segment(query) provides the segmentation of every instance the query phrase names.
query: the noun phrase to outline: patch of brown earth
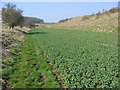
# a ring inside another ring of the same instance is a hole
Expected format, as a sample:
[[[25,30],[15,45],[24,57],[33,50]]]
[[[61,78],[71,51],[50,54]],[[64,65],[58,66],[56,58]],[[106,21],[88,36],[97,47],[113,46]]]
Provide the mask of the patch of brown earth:
[[[64,89],[68,88],[68,86],[64,84],[64,83],[61,79],[60,73],[57,68],[55,68],[53,64],[48,60],[45,61],[51,66],[53,75],[55,76],[58,82],[62,89],[63,87]]]
[[[119,46],[115,46],[105,43],[100,43],[96,42],[96,44],[106,46],[110,46],[114,48],[120,48]]]

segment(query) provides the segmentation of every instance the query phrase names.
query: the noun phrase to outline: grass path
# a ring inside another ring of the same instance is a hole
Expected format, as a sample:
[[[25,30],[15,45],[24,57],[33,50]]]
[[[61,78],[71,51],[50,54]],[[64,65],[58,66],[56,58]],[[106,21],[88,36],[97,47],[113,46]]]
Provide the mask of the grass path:
[[[40,46],[39,48],[34,38],[34,35],[30,34],[27,34],[24,42],[23,42],[21,54],[21,59],[19,59],[17,63],[15,63],[13,67],[11,69],[7,70],[4,71],[4,74],[10,74],[8,75],[9,77],[9,81],[8,79],[10,87],[15,88],[59,88],[59,85],[52,73],[51,67],[50,66],[46,61],[46,59],[44,55],[40,54]],[[14,61],[12,62],[11,63],[11,64],[15,62]]]

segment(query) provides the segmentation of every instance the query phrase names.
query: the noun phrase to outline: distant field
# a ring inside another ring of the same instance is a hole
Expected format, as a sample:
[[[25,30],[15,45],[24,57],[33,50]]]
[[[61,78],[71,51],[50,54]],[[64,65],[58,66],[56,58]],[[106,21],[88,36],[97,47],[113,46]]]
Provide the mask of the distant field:
[[[41,53],[44,52],[50,62],[56,67],[57,67],[60,72],[61,79],[63,80],[65,84],[72,88],[91,87],[97,88],[112,87],[117,87],[118,85],[118,59],[118,38],[117,33],[94,32],[90,31],[70,30],[48,28],[43,28],[39,29],[34,29],[30,32],[34,34],[35,39],[37,43],[41,49],[39,50]]]

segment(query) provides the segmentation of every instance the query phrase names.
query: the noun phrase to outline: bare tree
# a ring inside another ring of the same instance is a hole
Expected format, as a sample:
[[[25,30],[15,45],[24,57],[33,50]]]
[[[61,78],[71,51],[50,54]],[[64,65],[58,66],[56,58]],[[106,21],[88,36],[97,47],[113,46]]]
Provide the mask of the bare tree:
[[[16,26],[20,25],[23,20],[22,11],[19,9],[17,9],[15,4],[9,3],[8,4],[7,3],[3,9],[2,7],[2,19],[3,23],[7,23],[10,28],[14,28],[14,26]]]

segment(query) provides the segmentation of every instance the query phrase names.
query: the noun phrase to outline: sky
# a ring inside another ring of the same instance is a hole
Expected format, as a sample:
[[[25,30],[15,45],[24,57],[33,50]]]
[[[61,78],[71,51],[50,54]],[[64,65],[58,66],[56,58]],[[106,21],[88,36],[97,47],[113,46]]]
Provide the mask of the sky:
[[[68,18],[76,17],[80,16],[89,15],[95,13],[97,13],[99,11],[103,11],[103,9],[108,10],[114,7],[118,7],[118,3],[116,2],[11,2],[15,4],[16,4],[19,9],[23,10],[23,15],[26,16],[41,18],[42,19],[46,22],[58,22],[60,20]],[[2,1],[2,6],[3,6],[7,3],[3,2]]]

